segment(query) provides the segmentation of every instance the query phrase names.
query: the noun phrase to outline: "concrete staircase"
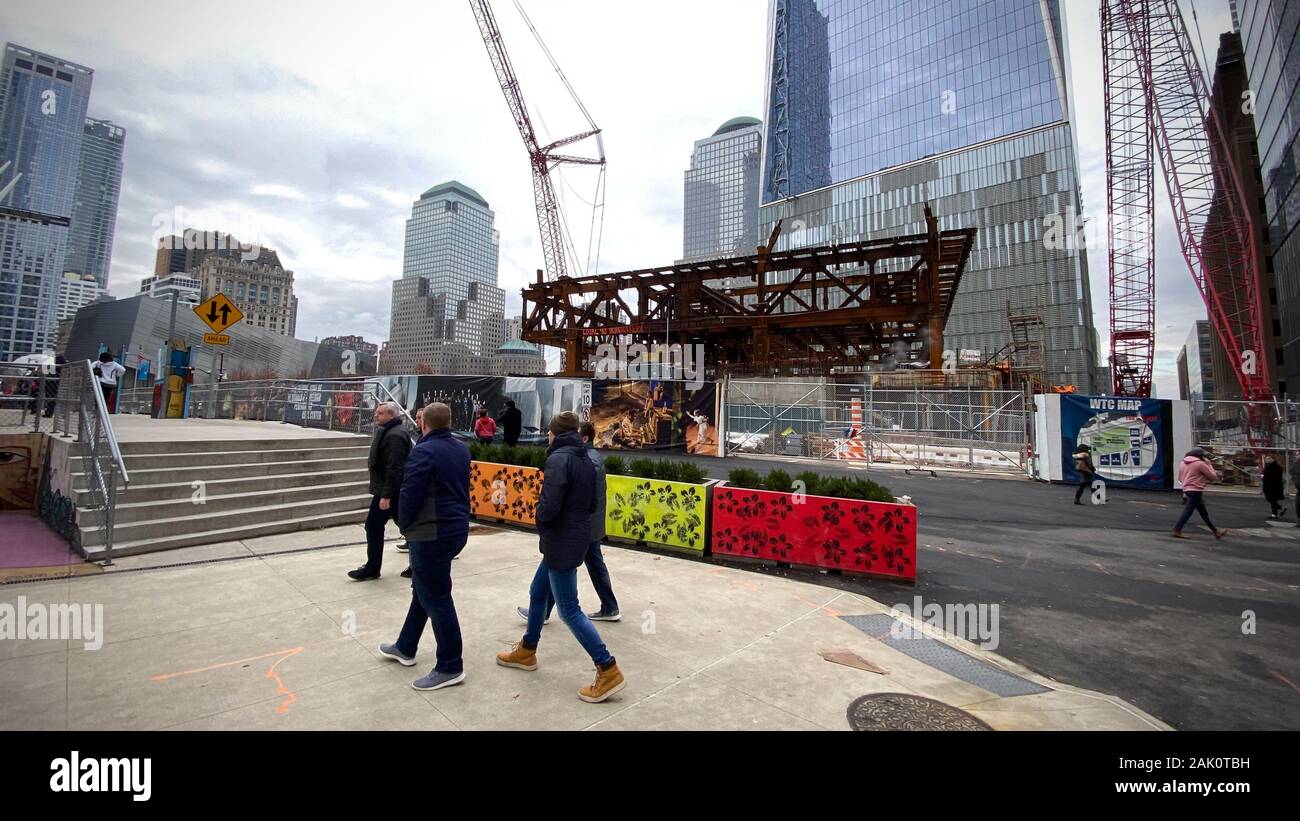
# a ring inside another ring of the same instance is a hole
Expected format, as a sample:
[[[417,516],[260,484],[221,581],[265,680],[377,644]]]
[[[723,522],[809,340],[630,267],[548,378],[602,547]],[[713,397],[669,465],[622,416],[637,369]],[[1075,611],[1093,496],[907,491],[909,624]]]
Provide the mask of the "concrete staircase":
[[[371,438],[364,436],[324,436],[316,438],[178,442],[127,442],[120,445],[132,485],[125,491],[119,489],[114,530],[114,557],[363,522],[369,506],[367,459]],[[91,503],[87,473],[74,473],[75,500],[82,545],[88,559],[103,558],[102,512],[87,509]],[[200,487],[205,498],[197,500]]]

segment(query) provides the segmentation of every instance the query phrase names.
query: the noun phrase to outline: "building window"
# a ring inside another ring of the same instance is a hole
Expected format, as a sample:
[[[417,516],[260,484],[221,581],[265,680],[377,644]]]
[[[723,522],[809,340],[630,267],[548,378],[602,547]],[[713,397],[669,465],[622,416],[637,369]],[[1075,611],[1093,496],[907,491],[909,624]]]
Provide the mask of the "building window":
[[[245,283],[241,282],[237,283],[236,298],[242,300],[245,294]]]
[[[260,303],[269,303],[269,290],[268,286],[262,285],[260,289]]]
[[[271,304],[277,306],[279,305],[280,297],[280,291],[279,287],[273,287],[271,290]]]

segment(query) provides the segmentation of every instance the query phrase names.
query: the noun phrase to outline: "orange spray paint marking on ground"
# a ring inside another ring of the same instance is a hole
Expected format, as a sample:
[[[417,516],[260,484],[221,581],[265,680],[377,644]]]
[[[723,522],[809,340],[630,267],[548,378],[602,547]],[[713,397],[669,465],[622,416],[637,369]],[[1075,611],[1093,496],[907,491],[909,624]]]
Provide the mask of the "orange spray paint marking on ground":
[[[276,667],[285,660],[305,651],[304,645],[290,649],[277,651],[260,655],[189,670],[151,676],[149,681],[160,682],[182,677],[245,664],[274,657],[276,660],[266,672],[266,676],[276,682],[278,693],[287,697],[276,709],[277,714],[285,714],[289,707],[298,700],[296,694],[286,686],[276,671]]]
[[[295,693],[284,685],[283,681],[276,672],[276,668],[282,662],[304,651],[304,647],[297,647],[280,657],[267,671],[266,676],[273,679],[277,686],[277,692],[286,696],[286,700],[276,707],[277,714],[285,714],[291,705],[295,703],[298,699]]]
[[[1279,673],[1270,670],[1270,672],[1273,676],[1286,684],[1298,692],[1300,692],[1300,687]]]

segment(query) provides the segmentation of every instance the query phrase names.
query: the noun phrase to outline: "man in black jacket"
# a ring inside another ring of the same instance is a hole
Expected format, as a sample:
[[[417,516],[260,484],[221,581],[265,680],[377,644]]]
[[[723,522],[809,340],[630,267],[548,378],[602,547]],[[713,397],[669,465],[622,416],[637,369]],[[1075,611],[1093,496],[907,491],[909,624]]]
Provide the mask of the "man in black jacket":
[[[577,592],[577,567],[583,564],[590,542],[592,516],[597,508],[595,469],[585,450],[579,431],[580,419],[573,412],[563,412],[551,421],[548,434],[550,445],[544,469],[542,492],[535,512],[542,558],[531,585],[528,625],[521,641],[511,651],[498,654],[497,662],[503,666],[532,671],[538,668],[536,649],[539,643],[549,601],[553,597],[562,619],[596,665],[597,675],[592,684],[579,691],[579,698],[590,703],[601,702],[625,687],[624,677],[590,619],[580,608]]]
[[[388,402],[378,406],[375,411],[376,428],[369,455],[369,490],[373,498],[365,524],[367,539],[367,563],[347,575],[358,582],[380,578],[385,530],[388,520],[397,516],[398,499],[402,484],[405,463],[412,446],[411,439],[401,423],[401,411],[395,403]]]
[[[502,414],[496,421],[502,426],[504,443],[509,446],[517,445],[521,432],[522,424],[522,414],[517,408],[513,400],[506,400],[506,408]]]

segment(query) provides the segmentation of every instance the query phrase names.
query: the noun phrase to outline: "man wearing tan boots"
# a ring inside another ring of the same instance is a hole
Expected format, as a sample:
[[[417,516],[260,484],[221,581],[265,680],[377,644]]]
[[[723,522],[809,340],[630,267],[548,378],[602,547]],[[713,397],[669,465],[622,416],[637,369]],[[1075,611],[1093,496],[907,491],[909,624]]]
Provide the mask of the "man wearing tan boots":
[[[595,680],[578,694],[585,702],[600,703],[625,687],[624,677],[592,622],[580,608],[577,592],[577,568],[583,564],[590,542],[592,516],[597,507],[595,469],[585,452],[579,431],[580,419],[575,413],[565,412],[553,417],[548,430],[549,448],[543,472],[543,484],[536,515],[542,559],[531,585],[528,624],[523,638],[511,651],[498,654],[497,661],[502,666],[531,671],[538,670],[537,649],[550,600],[553,596],[561,618],[592,659],[597,669]]]

